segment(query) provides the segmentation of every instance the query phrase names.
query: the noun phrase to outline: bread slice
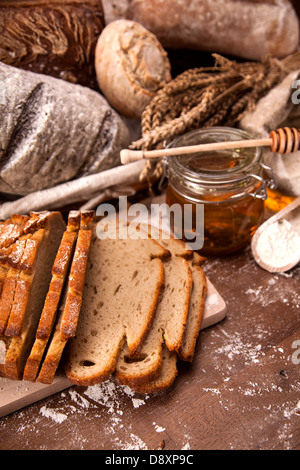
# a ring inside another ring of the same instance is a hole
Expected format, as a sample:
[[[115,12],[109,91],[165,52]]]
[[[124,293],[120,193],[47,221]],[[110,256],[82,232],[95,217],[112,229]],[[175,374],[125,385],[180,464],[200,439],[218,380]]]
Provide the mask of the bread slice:
[[[170,259],[164,262],[165,276],[165,287],[163,295],[158,305],[155,317],[153,324],[137,359],[128,358],[126,348],[119,356],[116,368],[116,376],[119,382],[132,386],[143,383],[156,377],[160,372],[162,358],[163,344],[165,344],[169,351],[179,352],[180,351],[189,309],[192,286],[192,274],[187,260],[181,257],[172,256]]]
[[[42,359],[45,350],[52,331],[65,282],[73,256],[75,245],[80,224],[80,211],[70,211],[68,218],[68,223],[67,228],[63,235],[54,263],[52,269],[52,276],[42,313],[39,322],[34,343],[24,369],[23,379],[29,381],[35,381]]]
[[[134,391],[141,394],[148,394],[161,392],[169,388],[173,383],[178,374],[177,363],[177,354],[174,352],[170,352],[167,347],[163,344],[162,351],[162,359],[160,371],[159,375],[152,379],[138,383],[135,383],[134,387]]]
[[[204,310],[207,288],[206,277],[201,267],[197,264],[198,260],[191,262],[191,268],[193,279],[193,287],[185,331],[180,349],[178,353],[180,359],[186,361],[192,362],[194,358],[195,349],[201,326]]]
[[[150,333],[141,351],[140,357],[136,359],[129,359],[127,354],[126,345],[121,353],[116,368],[116,377],[119,382],[128,385],[138,392],[142,391],[145,393],[159,391],[171,386],[177,375],[177,355],[172,354],[173,349],[170,344],[166,329],[163,339],[160,332],[162,327],[157,325],[157,332],[154,328]],[[193,361],[195,345],[199,334],[204,308],[204,304],[206,292],[206,278],[200,266],[204,259],[198,254],[187,250],[184,243],[172,237],[166,237],[163,232],[159,231],[156,235],[162,245],[171,252],[173,259],[179,256],[187,258],[192,276],[193,280],[193,288],[191,294],[188,313],[184,327],[184,335],[182,336],[180,346],[175,349],[181,359],[187,361]],[[168,316],[167,309],[166,312],[161,312],[162,315]],[[169,296],[172,297],[172,292],[167,291]],[[174,287],[174,281],[169,283]]]
[[[32,251],[26,259],[27,264],[23,266],[23,274],[27,277],[22,278],[21,287],[18,291],[18,295],[14,299],[14,316],[18,310],[23,318],[20,334],[12,337],[6,353],[5,364],[5,377],[13,379],[20,379],[29,352],[32,346],[43,307],[51,278],[51,271],[56,254],[62,237],[66,227],[60,212],[53,212],[45,214],[44,228],[38,230],[32,235],[31,240]]]
[[[75,336],[82,300],[87,264],[89,256],[92,234],[92,227],[95,215],[94,211],[83,211],[81,214],[81,223],[74,257],[69,278],[69,283],[65,307],[62,314],[60,333],[62,339],[66,340]]]
[[[154,241],[148,238],[135,240],[128,237],[119,238],[118,233],[116,239],[108,235],[105,239],[97,238],[97,227],[95,227],[91,246],[81,312],[76,337],[71,340],[66,368],[66,373],[71,382],[81,385],[91,385],[107,380],[114,371],[119,353],[126,339],[129,357],[136,354],[140,349],[151,326],[161,293],[164,287],[164,266],[161,259],[169,257],[170,253]]]
[[[5,362],[6,352],[9,348],[9,347],[11,340],[12,339],[4,336],[1,336],[0,339],[0,352],[1,350],[0,359],[0,377],[5,377]]]
[[[91,241],[93,220],[95,215],[93,211],[83,211],[81,214],[80,229],[78,233],[74,255],[72,261],[68,282],[64,294],[62,302],[59,309],[59,314],[53,335],[50,342],[47,352],[37,379],[38,382],[47,383],[52,383],[55,374],[60,362],[65,347],[70,337],[75,335],[81,306],[87,264]],[[30,378],[25,368],[26,373],[24,377]],[[30,379],[34,378],[31,375]]]

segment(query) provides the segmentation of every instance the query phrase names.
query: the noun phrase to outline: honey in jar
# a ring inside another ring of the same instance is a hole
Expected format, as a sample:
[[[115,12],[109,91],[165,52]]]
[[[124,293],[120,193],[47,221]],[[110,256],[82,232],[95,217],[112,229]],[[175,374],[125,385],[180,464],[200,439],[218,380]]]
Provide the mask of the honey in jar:
[[[293,202],[296,198],[296,196],[292,196],[284,193],[284,192],[279,189],[272,188],[268,188],[267,190],[268,196],[267,200],[265,202],[265,211],[271,216],[285,208],[288,205]]]
[[[195,219],[197,206],[203,205],[204,241],[200,253],[208,255],[230,254],[243,248],[249,244],[252,236],[262,221],[264,210],[264,201],[267,197],[267,186],[264,178],[261,152],[260,148],[239,148],[232,150],[223,150],[195,153],[188,155],[171,157],[166,161],[168,177],[168,185],[166,199],[168,206],[179,204],[183,209],[185,205],[190,205],[193,216],[192,231],[196,231],[197,224]],[[214,142],[243,140],[251,138],[248,134],[240,130],[224,127],[216,127],[193,131],[177,138],[168,145],[168,147],[180,147]],[[183,218],[180,223],[175,221],[173,228],[175,235],[184,233],[183,226],[179,227],[178,223],[184,224]]]

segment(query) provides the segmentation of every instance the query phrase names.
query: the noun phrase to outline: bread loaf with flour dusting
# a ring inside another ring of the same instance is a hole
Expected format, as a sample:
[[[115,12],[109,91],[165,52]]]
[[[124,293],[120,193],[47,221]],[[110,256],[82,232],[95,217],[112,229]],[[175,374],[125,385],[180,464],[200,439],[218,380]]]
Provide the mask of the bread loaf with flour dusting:
[[[101,94],[88,88],[48,76],[29,72],[0,63],[0,82],[4,92],[4,105],[0,105],[0,119],[1,123],[0,134],[1,145],[0,154],[0,191],[4,193],[23,195],[50,187],[79,177],[96,173],[117,166],[120,162],[119,151],[130,143],[130,133],[124,122],[110,106]]]
[[[299,22],[296,14],[289,0],[148,0],[144,2],[139,0],[102,0],[106,24],[119,18],[125,18],[139,22],[157,36],[163,47],[194,49],[237,56],[249,59],[259,60],[266,55],[270,54],[276,57],[283,57],[297,50],[299,43]]]

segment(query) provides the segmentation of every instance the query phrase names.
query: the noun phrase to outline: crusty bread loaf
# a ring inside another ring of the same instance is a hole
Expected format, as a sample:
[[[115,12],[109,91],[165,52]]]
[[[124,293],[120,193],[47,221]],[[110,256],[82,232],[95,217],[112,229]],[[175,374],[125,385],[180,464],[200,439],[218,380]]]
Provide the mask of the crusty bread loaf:
[[[31,349],[40,317],[51,278],[51,271],[56,254],[62,237],[65,230],[65,224],[60,213],[56,212],[52,212],[47,214],[45,227],[34,233],[35,237],[39,239],[36,250],[32,253],[35,255],[27,259],[32,263],[28,265],[26,270],[30,277],[29,279],[24,279],[24,297],[21,296],[21,289],[20,292],[20,297],[14,299],[14,305],[17,311],[22,311],[22,322],[20,334],[12,337],[8,348],[6,352],[5,365],[5,377],[13,379],[20,379],[28,354]],[[19,307],[16,302],[20,303]]]
[[[95,53],[95,66],[98,82],[101,90],[111,105],[122,114],[130,118],[139,119],[147,105],[161,87],[171,80],[170,65],[167,54],[155,36],[149,31],[137,22],[122,19],[111,23],[104,28],[97,42]]]
[[[64,350],[69,338],[75,335],[81,307],[88,256],[89,255],[92,231],[92,226],[94,218],[94,211],[85,211],[80,213],[80,229],[77,236],[76,245],[67,282],[64,289],[64,293],[55,327],[44,359],[38,376],[37,381],[43,383],[52,383],[55,374],[58,367]]]
[[[167,48],[194,49],[233,55],[249,59],[259,60],[268,55],[283,57],[297,50],[299,43],[299,22],[291,3],[287,0],[160,0],[149,0],[144,2],[139,0],[102,0],[106,24],[123,17],[140,23],[157,36],[162,45]]]
[[[100,93],[93,90],[45,75],[32,73],[6,65],[0,61],[0,82],[5,91],[5,106],[0,105],[0,138],[1,142],[0,153],[0,191],[7,194],[25,195],[61,184],[76,179],[115,167],[120,163],[119,151],[130,144],[130,133],[128,127]]]
[[[0,289],[0,323],[1,333],[0,340],[2,348],[2,358],[0,366],[0,376],[5,376],[5,360],[6,352],[9,348],[11,342],[11,338],[4,335],[8,319],[12,308],[16,284],[18,278],[23,268],[28,266],[28,259],[26,263],[28,256],[24,253],[27,240],[38,230],[45,225],[47,217],[50,213],[46,212],[42,213],[32,213],[28,216],[16,214],[12,214],[9,219],[0,222],[0,280],[1,284]]]
[[[104,26],[101,0],[7,0],[1,0],[0,5],[0,61],[12,65],[36,72],[46,74],[94,88],[97,86],[94,70],[94,53],[96,41]]]
[[[12,299],[13,299],[9,316],[8,323],[5,330],[5,335],[10,337],[15,336],[19,336],[22,327],[32,283],[35,275],[34,266],[38,253],[40,245],[46,235],[45,229],[38,229],[27,241],[21,261],[19,270],[14,282],[15,286]]]
[[[28,273],[30,269],[34,252],[33,245],[35,249],[40,237],[38,230],[45,226],[46,221],[49,214],[47,211],[42,213],[30,213],[30,216],[26,216],[14,214],[6,221],[0,225],[1,232],[0,241],[0,259],[1,285],[0,308],[0,335],[4,334],[13,306],[13,301],[18,283],[22,272]],[[10,331],[7,332],[9,336],[16,335],[20,332],[12,330],[10,325]],[[12,321],[20,321],[16,319]]]
[[[128,354],[132,356],[138,352],[147,335],[152,323],[164,284],[164,267],[160,258],[169,257],[169,252],[154,241],[148,238],[135,240],[128,237],[123,239],[115,239],[111,238],[101,239],[97,237],[97,228],[95,228],[92,241],[88,266],[82,306],[76,337],[70,341],[69,353],[66,366],[66,373],[71,382],[82,385],[89,385],[105,381],[115,370],[117,358],[126,339],[128,347]]]
[[[80,211],[71,211],[68,218],[68,224],[61,241],[52,269],[52,276],[45,302],[36,333],[36,337],[29,356],[26,362],[23,377],[24,380],[35,381],[43,355],[52,331],[63,290],[68,273],[70,264],[72,260],[78,231],[80,227]]]
[[[126,224],[121,223],[116,227],[108,224],[109,234],[102,224],[93,224],[94,211],[85,211],[80,214],[80,228],[78,212],[70,212],[67,229],[59,213],[47,213],[42,229],[37,224],[32,233],[22,234],[17,242],[28,236],[28,253],[25,246],[13,301],[12,311],[5,331],[6,335],[1,336],[0,375],[7,378],[28,380],[51,384],[63,356],[66,351],[66,374],[70,381],[79,385],[92,385],[106,380],[113,374],[118,382],[128,385],[139,393],[153,393],[164,390],[172,385],[177,375],[177,360],[192,361],[202,319],[206,289],[206,279],[200,265],[204,259],[189,249],[184,242],[165,235],[162,231],[138,224],[139,236],[133,237]],[[19,333],[8,337],[9,326],[13,326],[11,333]],[[6,352],[3,364],[3,347]]]

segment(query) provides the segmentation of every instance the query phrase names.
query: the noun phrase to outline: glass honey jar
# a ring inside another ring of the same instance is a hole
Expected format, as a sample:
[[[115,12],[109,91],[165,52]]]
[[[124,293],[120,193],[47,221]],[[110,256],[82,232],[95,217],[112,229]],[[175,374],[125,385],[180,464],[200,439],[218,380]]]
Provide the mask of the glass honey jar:
[[[191,231],[195,232],[197,228],[195,219],[199,205],[203,205],[204,242],[200,250],[201,254],[212,255],[229,254],[237,251],[247,246],[250,242],[252,236],[262,221],[264,210],[264,202],[267,197],[267,181],[264,177],[266,168],[262,161],[261,148],[239,148],[232,150],[223,150],[193,153],[189,155],[175,156],[164,159],[168,177],[168,186],[166,196],[166,201],[169,207],[179,204],[184,211],[185,205],[189,205],[192,215]],[[179,147],[217,142],[243,140],[252,138],[246,133],[238,129],[223,127],[215,127],[190,132],[173,140],[167,147]],[[179,227],[178,223],[183,224],[183,219],[174,223],[173,229],[175,234],[184,234],[183,226]],[[182,237],[187,241],[191,238]]]

